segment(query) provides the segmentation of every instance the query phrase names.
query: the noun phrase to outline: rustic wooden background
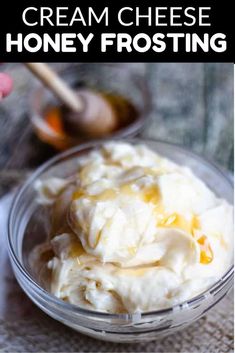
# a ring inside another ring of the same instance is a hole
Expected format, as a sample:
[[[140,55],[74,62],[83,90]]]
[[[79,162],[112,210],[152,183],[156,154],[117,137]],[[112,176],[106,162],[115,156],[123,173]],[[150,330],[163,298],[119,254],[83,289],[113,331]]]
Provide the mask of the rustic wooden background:
[[[168,141],[183,145],[203,155],[228,169],[233,170],[233,65],[225,63],[171,63],[141,64],[113,64],[117,65],[123,65],[124,72],[133,71],[145,76],[150,88],[152,102],[151,119],[142,134],[144,136]],[[36,82],[30,73],[26,71],[22,64],[6,64],[1,66],[1,71],[9,72],[14,80],[14,91],[8,98],[0,102],[0,195],[6,191],[29,171],[56,153],[52,148],[40,142],[34,133],[30,123],[28,106],[31,92]],[[92,64],[81,64],[88,70],[95,70]],[[105,78],[105,68],[100,64],[100,69]],[[70,64],[54,64],[55,67],[66,66]]]

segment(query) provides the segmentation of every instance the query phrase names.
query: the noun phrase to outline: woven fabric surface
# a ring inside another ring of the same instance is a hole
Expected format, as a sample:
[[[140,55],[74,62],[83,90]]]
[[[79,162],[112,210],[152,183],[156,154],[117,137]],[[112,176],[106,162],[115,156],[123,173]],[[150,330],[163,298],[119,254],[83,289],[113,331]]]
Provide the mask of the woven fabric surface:
[[[233,317],[232,292],[227,297],[208,314],[192,325],[183,331],[157,341],[137,345],[131,344],[120,344],[98,341],[78,333],[54,321],[34,308],[33,314],[30,318],[23,320],[14,320],[0,321],[0,348],[2,352],[157,352],[161,353],[172,352],[193,352],[212,353],[233,352]]]

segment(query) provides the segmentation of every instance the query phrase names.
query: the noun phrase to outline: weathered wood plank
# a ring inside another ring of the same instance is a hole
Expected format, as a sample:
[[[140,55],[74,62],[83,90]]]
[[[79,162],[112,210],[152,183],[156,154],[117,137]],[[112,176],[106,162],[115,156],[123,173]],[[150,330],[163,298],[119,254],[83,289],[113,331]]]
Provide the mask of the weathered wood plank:
[[[155,138],[159,138],[171,142],[177,143],[201,152],[203,143],[203,131],[205,107],[204,106],[204,89],[203,91],[204,75],[203,64],[191,64],[193,63],[183,64],[179,63],[175,64],[163,63],[165,64],[153,64],[151,68],[150,81],[151,79],[151,89],[153,102],[152,123],[147,130],[146,135]]]
[[[206,155],[218,162],[220,164],[232,170],[233,168],[234,129],[233,131],[234,122],[233,103],[234,99],[233,82],[234,69],[232,64],[215,63],[213,64],[204,64],[205,78],[205,97],[206,109],[205,113],[206,117],[206,124],[204,128],[206,132],[205,139],[205,150]]]

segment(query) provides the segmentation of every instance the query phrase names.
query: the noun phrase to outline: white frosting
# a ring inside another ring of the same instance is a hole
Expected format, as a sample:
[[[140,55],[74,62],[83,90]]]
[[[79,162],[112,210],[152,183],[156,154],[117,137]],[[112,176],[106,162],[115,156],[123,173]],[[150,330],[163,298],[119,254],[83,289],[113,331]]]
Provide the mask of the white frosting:
[[[51,292],[58,297],[71,303],[94,310],[109,312],[132,312],[155,310],[168,307],[193,297],[206,289],[222,276],[232,262],[233,224],[233,208],[225,201],[217,198],[211,190],[188,169],[161,157],[143,145],[133,146],[126,143],[106,143],[100,150],[94,151],[79,159],[77,176],[68,180],[53,178],[39,182],[37,186],[40,202],[49,205],[51,214],[51,245],[55,256],[49,261],[48,266],[52,271]]]

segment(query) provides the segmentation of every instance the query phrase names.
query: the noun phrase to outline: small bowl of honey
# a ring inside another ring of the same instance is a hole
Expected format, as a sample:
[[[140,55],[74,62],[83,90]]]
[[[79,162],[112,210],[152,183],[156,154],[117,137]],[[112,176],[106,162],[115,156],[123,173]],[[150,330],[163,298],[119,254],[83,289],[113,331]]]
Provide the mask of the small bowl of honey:
[[[146,76],[142,70],[133,70],[129,64],[87,64],[71,63],[65,68],[58,70],[59,75],[74,89],[81,90],[88,88],[102,95],[109,103],[115,111],[118,121],[117,125],[114,130],[100,138],[104,139],[129,137],[138,135],[143,129],[150,116],[151,101]],[[31,105],[31,120],[36,133],[40,140],[51,145],[58,150],[64,150],[92,139],[91,137],[86,135],[74,128],[66,118],[63,107],[57,98],[48,90],[42,86],[38,86],[32,94]]]

